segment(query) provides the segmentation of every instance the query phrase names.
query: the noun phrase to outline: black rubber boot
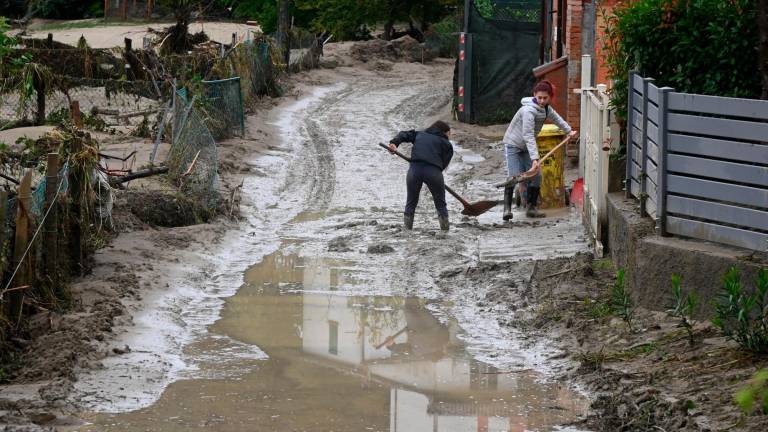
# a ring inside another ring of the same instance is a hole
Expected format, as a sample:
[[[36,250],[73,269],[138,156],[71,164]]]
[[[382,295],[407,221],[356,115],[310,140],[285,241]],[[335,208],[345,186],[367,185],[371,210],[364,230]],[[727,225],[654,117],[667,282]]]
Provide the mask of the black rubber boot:
[[[440,216],[438,217],[440,228],[443,231],[448,231],[449,229],[449,218],[446,216]]]
[[[412,230],[413,228],[414,219],[414,215],[410,215],[404,214],[404,228],[407,230]]]
[[[547,216],[545,214],[537,210],[537,206],[539,195],[540,188],[536,187],[528,186],[528,200],[527,205],[526,216],[530,218],[542,218]]]
[[[506,186],[504,192],[504,201],[503,220],[505,221],[509,220],[513,218],[512,207],[514,188],[513,186]]]

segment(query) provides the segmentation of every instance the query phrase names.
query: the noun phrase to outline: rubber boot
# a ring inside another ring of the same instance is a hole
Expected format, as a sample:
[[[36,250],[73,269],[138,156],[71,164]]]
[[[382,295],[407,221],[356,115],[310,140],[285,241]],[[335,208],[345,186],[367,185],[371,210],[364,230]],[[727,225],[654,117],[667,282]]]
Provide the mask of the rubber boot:
[[[528,201],[527,205],[526,216],[530,218],[542,218],[547,216],[545,214],[537,210],[537,206],[539,195],[540,188],[536,187],[528,186]]]
[[[448,231],[449,229],[449,218],[446,216],[440,216],[438,217],[440,228],[443,231]]]
[[[505,221],[509,220],[513,218],[512,207],[514,188],[513,186],[506,186],[504,192],[504,201],[503,220]]]
[[[413,228],[414,219],[414,215],[410,215],[404,214],[404,228],[407,230],[412,230]]]

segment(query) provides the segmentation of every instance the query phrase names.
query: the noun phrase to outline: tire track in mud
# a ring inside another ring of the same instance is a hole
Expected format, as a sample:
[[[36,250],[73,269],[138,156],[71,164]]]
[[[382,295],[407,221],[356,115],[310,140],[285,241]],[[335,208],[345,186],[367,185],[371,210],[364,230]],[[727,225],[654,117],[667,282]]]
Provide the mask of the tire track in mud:
[[[405,97],[394,107],[382,113],[379,123],[374,125],[360,124],[359,127],[375,126],[394,131],[412,125],[415,119],[421,120],[438,112],[450,101],[450,92],[442,90],[438,84],[428,80],[375,83],[361,79],[350,83],[343,89],[330,93],[301,114],[299,129],[304,142],[289,169],[291,173],[282,192],[286,194],[297,193],[303,188],[304,200],[302,206],[304,212],[321,212],[328,209],[336,190],[337,174],[336,160],[333,147],[339,144],[339,137],[348,129],[353,126],[338,109],[351,100],[364,98],[372,93],[392,91],[391,97],[397,97],[402,92],[414,92],[413,95]]]

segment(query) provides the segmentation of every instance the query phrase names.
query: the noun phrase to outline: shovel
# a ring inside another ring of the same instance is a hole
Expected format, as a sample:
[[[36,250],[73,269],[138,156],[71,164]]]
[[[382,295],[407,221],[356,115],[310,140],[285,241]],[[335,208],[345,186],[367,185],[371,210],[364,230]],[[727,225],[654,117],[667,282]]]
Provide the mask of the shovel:
[[[537,173],[534,170],[530,170],[523,173],[513,176],[508,177],[505,181],[495,184],[495,187],[500,188],[509,186],[513,186],[518,183],[529,179],[535,177]],[[544,161],[550,157],[553,154],[561,147],[567,143],[571,139],[570,135],[562,141],[553,148],[542,158],[540,160],[539,166],[541,167]]]
[[[463,198],[447,185],[445,185],[445,190],[460,202],[464,208],[461,213],[468,216],[479,216],[498,204],[498,201],[492,200],[485,200],[474,203],[470,203]],[[394,154],[407,161],[411,162],[410,158],[395,150]],[[386,144],[379,143],[380,146],[388,151],[391,151]]]

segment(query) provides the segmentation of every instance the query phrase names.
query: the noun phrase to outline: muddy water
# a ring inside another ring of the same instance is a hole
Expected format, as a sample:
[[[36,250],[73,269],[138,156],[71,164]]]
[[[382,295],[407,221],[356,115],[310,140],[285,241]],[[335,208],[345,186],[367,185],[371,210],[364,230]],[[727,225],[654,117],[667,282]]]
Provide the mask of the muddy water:
[[[584,410],[585,401],[565,388],[540,382],[535,374],[526,370],[502,371],[470,357],[458,337],[461,331],[454,321],[444,326],[425,309],[424,300],[395,296],[346,295],[350,287],[361,283],[354,263],[322,258],[304,258],[284,247],[246,271],[245,285],[227,301],[220,320],[209,329],[214,334],[225,335],[262,349],[270,358],[239,365],[245,372],[233,378],[181,380],[170,385],[154,406],[129,413],[91,416],[91,424],[79,430],[164,431],[200,430],[239,431],[491,431],[559,430],[555,426],[572,420]],[[216,371],[220,366],[214,361],[202,367]],[[193,348],[215,350],[215,346]]]
[[[124,369],[108,367],[109,373],[91,385],[106,402],[90,405],[91,410],[123,413],[84,415],[92,423],[77,430],[163,431],[190,430],[239,431],[548,431],[575,418],[587,404],[580,397],[526,369],[546,370],[549,353],[521,348],[510,331],[499,324],[500,311],[485,306],[489,285],[442,289],[435,281],[443,271],[482,261],[510,261],[510,289],[530,281],[532,258],[568,255],[584,249],[577,218],[564,214],[534,225],[521,221],[511,229],[489,229],[501,214],[489,212],[476,222],[458,220],[448,235],[438,235],[430,202],[425,195],[417,214],[417,230],[407,233],[400,230],[405,164],[384,154],[374,143],[396,130],[417,127],[429,115],[449,103],[450,90],[445,82],[416,78],[410,80],[360,80],[321,88],[279,112],[277,123],[286,152],[260,156],[258,168],[276,178],[271,183],[261,177],[246,181],[248,225],[229,240],[203,276],[183,279],[190,301],[177,307],[189,337],[175,336],[185,373],[170,374],[157,363],[131,363]],[[483,162],[473,152],[460,150],[449,175]],[[159,320],[147,330],[166,336],[186,334]],[[371,256],[370,246],[390,245],[392,253]],[[478,186],[492,184],[486,179],[472,184],[472,196],[482,196]],[[155,355],[162,363],[170,357],[160,349]],[[146,381],[159,384],[150,388],[135,384]],[[458,215],[459,204],[451,201],[452,213]]]

